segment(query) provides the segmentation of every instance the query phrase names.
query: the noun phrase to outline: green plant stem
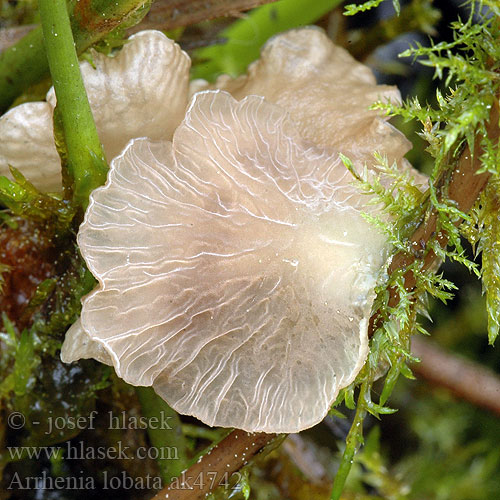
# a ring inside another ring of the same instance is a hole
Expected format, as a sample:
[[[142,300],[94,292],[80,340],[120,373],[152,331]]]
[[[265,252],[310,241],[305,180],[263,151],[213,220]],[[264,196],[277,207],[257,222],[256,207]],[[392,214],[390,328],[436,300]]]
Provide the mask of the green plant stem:
[[[178,414],[149,387],[136,387],[136,393],[140,401],[143,416],[147,418],[148,422],[147,430],[151,444],[158,452],[159,457],[157,461],[163,481],[168,483],[181,474],[187,467],[187,460],[185,439],[182,432],[182,426]],[[164,453],[171,449],[173,453]],[[175,451],[175,458],[172,457]]]
[[[75,3],[70,17],[77,53],[81,53],[94,43],[100,40],[119,25],[124,24],[128,27],[139,22],[146,13],[150,4],[150,0],[82,0]],[[43,32],[42,27],[36,28],[14,45],[3,51],[0,55],[0,112],[4,112],[12,103],[14,99],[32,85],[38,82],[49,73],[48,61],[43,41]]]
[[[346,439],[346,445],[339,468],[335,477],[333,488],[331,495],[331,500],[340,500],[341,496],[357,450],[363,439],[362,425],[367,412],[364,404],[365,396],[368,389],[368,382],[363,382],[360,387],[357,406],[355,416],[348,435]]]
[[[204,62],[193,68],[193,77],[213,80],[218,74],[225,73],[236,76],[244,72],[249,64],[259,57],[261,48],[268,39],[275,34],[289,29],[315,22],[324,15],[342,3],[343,0],[316,0],[312,2],[306,2],[302,0],[284,0],[263,6],[254,10],[243,19],[235,22],[221,32],[219,36],[228,40],[224,45],[208,47],[199,50],[194,53],[194,58]]]
[[[45,47],[51,74],[58,102],[57,106],[63,129],[67,155],[67,165],[69,173],[73,180],[73,198],[77,206],[86,207],[90,192],[105,181],[107,168],[104,153],[98,135],[80,71],[79,65],[72,34],[69,17],[65,0],[39,0],[39,6]]]
[[[5,111],[15,98],[31,85],[39,81],[48,74],[48,63],[43,42],[43,34],[40,26],[30,32],[14,45],[4,50],[0,55],[0,112]]]

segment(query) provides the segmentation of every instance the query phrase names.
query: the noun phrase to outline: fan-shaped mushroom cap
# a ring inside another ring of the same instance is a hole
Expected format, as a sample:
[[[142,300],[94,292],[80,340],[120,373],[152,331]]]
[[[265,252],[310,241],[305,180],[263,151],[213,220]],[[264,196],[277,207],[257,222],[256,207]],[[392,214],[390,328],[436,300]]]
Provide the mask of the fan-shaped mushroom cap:
[[[84,300],[80,326],[73,327],[64,343],[63,358],[66,362],[88,356],[86,339],[78,349],[66,344],[86,334],[106,350],[119,376],[134,385],[150,385],[177,411],[195,416],[208,424],[268,432],[295,432],[314,425],[324,417],[340,389],[353,382],[367,355],[367,330],[376,279],[385,261],[386,240],[359,215],[366,200],[352,184],[352,179],[335,152],[316,147],[302,137],[296,122],[281,107],[251,95],[238,102],[225,92],[202,92],[195,96],[180,127],[174,132],[173,143],[136,139],[113,161],[106,186],[94,191],[78,237],[81,253],[101,285]]]
[[[289,30],[272,38],[264,46],[260,59],[249,65],[247,74],[234,79],[226,75],[219,77],[215,85],[209,86],[203,81],[193,81],[191,92],[210,87],[229,91],[237,100],[249,95],[259,95],[287,110],[296,124],[301,136],[322,147],[331,148],[341,152],[354,161],[372,163],[374,150],[386,155],[390,162],[400,159],[411,147],[411,143],[376,111],[369,107],[378,100],[400,103],[401,99],[398,89],[392,86],[377,85],[374,75],[368,67],[358,62],[344,49],[333,44],[323,31],[314,27]]]
[[[190,59],[179,47],[159,31],[144,31],[133,35],[115,58],[93,52],[93,67],[87,62],[82,62],[80,67],[98,131],[108,159],[112,159],[121,152],[130,139],[145,136],[155,139],[171,139],[174,130],[182,119],[187,103]],[[25,103],[13,108],[0,119],[0,175],[9,175],[8,164],[17,168],[37,187],[44,190],[59,190],[61,186],[61,169],[59,157],[54,145],[52,114],[57,101],[53,88],[47,93],[47,102]]]

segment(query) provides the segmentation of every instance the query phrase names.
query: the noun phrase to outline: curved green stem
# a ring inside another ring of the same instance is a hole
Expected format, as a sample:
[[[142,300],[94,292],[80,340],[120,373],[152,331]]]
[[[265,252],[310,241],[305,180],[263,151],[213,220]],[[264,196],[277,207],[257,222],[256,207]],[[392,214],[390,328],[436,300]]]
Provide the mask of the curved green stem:
[[[346,439],[346,445],[339,468],[335,477],[333,488],[331,495],[331,500],[340,500],[341,496],[357,450],[363,440],[362,425],[367,412],[366,411],[364,403],[366,391],[368,390],[368,382],[363,382],[360,388],[356,413],[348,435]]]
[[[43,36],[41,27],[37,27],[30,32],[14,45],[4,50],[0,55],[0,112],[3,112],[14,100],[19,95],[31,85],[39,81],[48,74],[48,63],[43,42]]]
[[[67,153],[67,164],[69,173],[73,180],[73,198],[77,206],[86,207],[90,192],[97,187],[105,182],[107,167],[104,154],[97,132],[81,75],[66,4],[65,0],[39,0],[40,13],[46,53],[58,103],[57,107],[62,126]]]
[[[179,476],[188,466],[186,453],[186,446],[181,424],[178,414],[162,399],[157,395],[151,387],[136,387],[136,393],[139,399],[143,416],[147,418],[148,424],[147,430],[151,444],[158,453],[157,461],[163,481],[168,484],[175,478]]]
[[[218,35],[228,40],[223,45],[207,47],[197,50],[194,54],[194,58],[204,62],[193,67],[193,78],[202,78],[212,80],[221,73],[226,73],[235,76],[244,72],[249,64],[259,57],[261,48],[270,37],[280,32],[315,22],[324,15],[341,4],[344,0],[316,0],[312,2],[301,0],[282,0],[282,1],[262,6],[252,11],[242,19],[233,23]]]
[[[78,55],[101,39],[118,26],[130,26],[139,22],[149,9],[150,0],[81,0],[77,2],[70,2],[74,7],[71,11],[70,20]],[[37,27],[17,43],[0,53],[0,112],[4,111],[11,105],[15,98],[31,86],[49,74],[49,67],[44,45],[42,27]]]

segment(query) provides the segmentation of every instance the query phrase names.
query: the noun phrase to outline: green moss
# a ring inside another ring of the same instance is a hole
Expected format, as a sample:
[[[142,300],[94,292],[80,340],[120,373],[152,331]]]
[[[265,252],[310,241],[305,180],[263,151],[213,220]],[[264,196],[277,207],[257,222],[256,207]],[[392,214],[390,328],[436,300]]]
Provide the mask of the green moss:
[[[360,4],[350,4],[345,7],[345,15],[350,16],[373,9],[377,7],[386,0],[369,0],[365,2]],[[393,6],[395,11],[399,16],[400,10],[400,5],[399,0],[392,0]]]

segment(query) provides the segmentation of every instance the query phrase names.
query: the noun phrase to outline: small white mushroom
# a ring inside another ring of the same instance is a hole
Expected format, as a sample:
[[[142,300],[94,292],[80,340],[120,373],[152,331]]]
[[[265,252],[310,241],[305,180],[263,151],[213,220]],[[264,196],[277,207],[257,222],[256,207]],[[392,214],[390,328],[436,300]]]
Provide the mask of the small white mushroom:
[[[159,31],[143,31],[132,36],[116,57],[109,57],[96,52],[92,53],[93,65],[83,61],[80,67],[96,124],[108,161],[118,155],[132,138],[145,136],[155,139],[171,139],[173,132],[183,117],[188,101],[188,86],[190,59],[178,46]],[[47,94],[47,102],[30,102],[15,107],[0,118],[0,175],[9,175],[8,164],[17,168],[35,185],[41,190],[56,191],[61,190],[61,165],[54,143],[52,117],[56,102],[55,92],[52,87]]]
[[[208,85],[205,81],[196,80],[191,83],[191,93],[208,88],[226,90],[239,100],[248,95],[258,95],[288,110],[302,137],[321,147],[332,149],[341,152],[359,165],[367,164],[370,168],[374,164],[373,152],[377,151],[386,156],[389,162],[400,161],[411,147],[411,143],[377,111],[370,109],[371,105],[377,101],[401,103],[400,91],[394,86],[377,85],[374,75],[368,67],[358,62],[344,49],[333,44],[323,31],[313,26],[286,32],[269,40],[263,49],[260,59],[251,64],[246,74],[234,79],[226,75],[219,77],[215,85]]]
[[[107,184],[93,193],[78,237],[79,249],[100,285],[84,299],[81,319],[68,331],[61,354],[65,362],[91,357],[114,366],[118,375],[131,384],[150,386],[180,413],[190,414],[211,425],[235,427],[252,432],[296,432],[315,424],[323,418],[340,390],[353,381],[364,363],[368,348],[367,332],[376,281],[386,262],[388,246],[382,235],[361,217],[368,201],[353,184],[353,178],[339,159],[339,151],[352,159],[357,167],[372,166],[374,149],[407,169],[403,156],[409,148],[408,140],[368,106],[378,99],[400,99],[393,87],[377,86],[371,72],[316,29],[301,29],[275,36],[264,48],[262,58],[250,67],[249,74],[236,79],[220,78],[214,87],[199,81],[192,85],[193,98],[181,123],[156,124],[148,138],[132,140],[124,152],[112,162]],[[137,108],[140,123],[151,118]],[[152,32],[137,40],[146,43]],[[170,143],[168,139],[173,126],[177,127]]]
[[[267,432],[295,432],[314,425],[324,417],[340,389],[353,382],[367,355],[367,330],[376,279],[386,260],[386,240],[359,215],[367,201],[352,184],[352,178],[335,152],[319,148],[304,140],[286,110],[259,97],[250,95],[239,102],[223,91],[196,93],[181,125],[175,131],[172,143],[135,139],[113,163],[106,186],[95,190],[77,239],[83,256],[100,286],[84,299],[80,325],[72,328],[64,344],[63,359],[69,361],[89,356],[89,342],[83,341],[76,349],[73,340],[87,336],[104,349],[118,375],[133,385],[150,385],[178,412],[195,416],[208,424]]]

